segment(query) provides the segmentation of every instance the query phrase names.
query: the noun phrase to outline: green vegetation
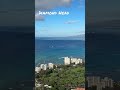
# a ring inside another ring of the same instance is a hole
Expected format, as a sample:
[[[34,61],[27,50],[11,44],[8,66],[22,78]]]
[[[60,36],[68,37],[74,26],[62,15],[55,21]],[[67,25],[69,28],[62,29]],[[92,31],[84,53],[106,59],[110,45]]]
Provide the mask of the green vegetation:
[[[40,73],[36,74],[36,81],[40,83],[45,85],[46,84],[52,86],[51,90],[69,90],[69,88],[74,87],[72,88],[77,87],[83,85],[84,85],[85,81],[85,76],[84,78],[85,74],[85,67],[83,66],[78,65],[76,66],[71,66],[59,65],[61,66],[57,66],[59,67],[55,69],[49,69],[45,71],[41,70],[43,71],[40,71]]]

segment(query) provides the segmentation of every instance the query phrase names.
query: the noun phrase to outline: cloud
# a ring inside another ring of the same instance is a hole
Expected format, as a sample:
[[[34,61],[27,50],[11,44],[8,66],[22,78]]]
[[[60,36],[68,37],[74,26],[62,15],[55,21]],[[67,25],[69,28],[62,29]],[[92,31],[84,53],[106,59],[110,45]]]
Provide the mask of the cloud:
[[[35,9],[36,11],[43,10],[49,10],[53,9],[57,7],[63,6],[66,7],[70,5],[72,0],[35,0]]]
[[[78,5],[79,3],[78,8],[84,8],[85,6],[85,0],[78,0]]]
[[[71,21],[66,21],[65,24],[73,24],[81,22],[78,20],[69,20]]]
[[[71,6],[70,5],[72,0],[35,0],[35,20],[42,21],[44,21],[44,16],[39,15],[38,12],[38,11],[43,10],[43,11],[47,10],[51,10],[57,7],[62,7],[60,6],[65,7]]]
[[[35,20],[38,21],[44,21],[44,16],[40,15],[37,13],[35,15]]]

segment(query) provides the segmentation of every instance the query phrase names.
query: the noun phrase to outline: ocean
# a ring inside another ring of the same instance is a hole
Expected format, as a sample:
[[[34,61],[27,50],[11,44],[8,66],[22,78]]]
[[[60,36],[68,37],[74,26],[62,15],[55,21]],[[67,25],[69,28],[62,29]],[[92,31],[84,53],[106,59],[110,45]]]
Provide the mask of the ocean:
[[[67,57],[65,56],[71,57],[75,57],[85,59],[85,41],[81,40],[44,40],[36,39],[35,42],[35,65],[38,65],[40,63],[49,63],[49,62],[57,64],[63,64],[63,57]]]

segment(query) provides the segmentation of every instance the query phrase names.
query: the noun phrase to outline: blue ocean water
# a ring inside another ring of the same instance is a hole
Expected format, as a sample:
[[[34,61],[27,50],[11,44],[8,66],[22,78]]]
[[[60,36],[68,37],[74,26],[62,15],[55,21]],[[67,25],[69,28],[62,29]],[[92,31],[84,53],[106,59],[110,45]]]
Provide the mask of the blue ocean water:
[[[35,63],[36,65],[40,63],[47,63],[49,62],[57,64],[63,64],[63,58],[61,57],[66,57],[66,56],[70,57],[70,56],[74,57],[78,57],[84,59],[85,59],[85,41],[79,40],[44,40],[36,39],[35,42]]]

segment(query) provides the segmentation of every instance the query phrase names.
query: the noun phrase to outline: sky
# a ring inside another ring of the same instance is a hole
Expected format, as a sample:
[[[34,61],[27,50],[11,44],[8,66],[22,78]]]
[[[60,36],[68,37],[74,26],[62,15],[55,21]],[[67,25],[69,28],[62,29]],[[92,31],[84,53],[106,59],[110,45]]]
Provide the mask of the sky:
[[[74,36],[82,34],[86,33],[85,32],[85,1],[83,0],[43,0],[45,1],[41,0],[36,0],[35,3],[35,36],[38,37],[61,37]],[[57,12],[61,11],[65,12],[69,12],[69,15],[39,15],[38,13],[39,11],[44,12]]]
[[[87,19],[86,17],[86,23],[93,23],[94,21],[94,23],[107,21],[116,20],[120,20],[120,9],[119,8],[120,4],[120,0],[113,0],[115,1],[111,0],[101,0],[99,1],[95,0],[89,1],[91,0],[86,0],[86,15]]]
[[[33,26],[34,22],[33,24],[34,16],[33,17],[34,13],[33,15],[34,11],[34,6],[35,8],[34,1],[32,0],[10,0],[12,1],[8,0],[1,0],[0,3],[0,27],[3,26],[12,26],[16,27],[27,26]]]

